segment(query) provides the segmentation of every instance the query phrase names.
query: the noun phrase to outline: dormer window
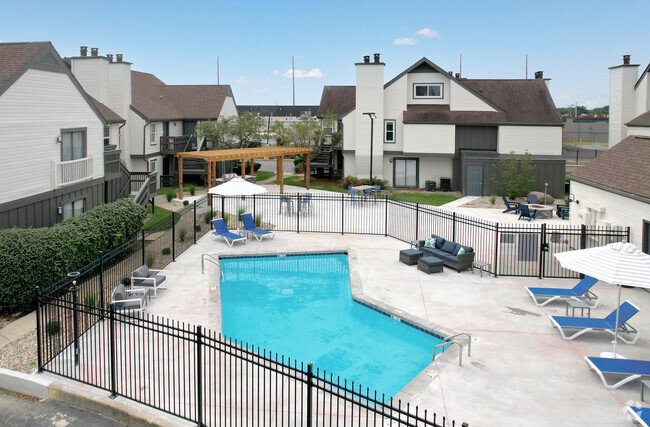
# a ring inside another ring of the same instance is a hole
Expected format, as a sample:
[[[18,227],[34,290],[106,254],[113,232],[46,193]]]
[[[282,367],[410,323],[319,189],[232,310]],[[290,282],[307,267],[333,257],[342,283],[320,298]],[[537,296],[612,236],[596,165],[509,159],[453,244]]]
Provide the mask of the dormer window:
[[[443,98],[443,83],[418,83],[420,84],[414,84],[413,98],[430,98],[439,99]]]

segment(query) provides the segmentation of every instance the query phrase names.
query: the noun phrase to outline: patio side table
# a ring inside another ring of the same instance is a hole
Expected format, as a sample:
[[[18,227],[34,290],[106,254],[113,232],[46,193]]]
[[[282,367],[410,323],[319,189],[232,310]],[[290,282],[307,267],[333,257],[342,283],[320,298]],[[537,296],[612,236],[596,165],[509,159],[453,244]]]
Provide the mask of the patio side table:
[[[481,260],[477,261],[473,261],[472,263],[471,270],[472,275],[473,273],[474,268],[477,268],[480,272],[480,277],[482,277],[482,272],[485,270],[490,275],[491,263],[484,261],[479,261]]]
[[[587,317],[590,317],[590,313],[591,307],[583,301],[579,300],[568,300],[566,306],[566,311],[565,313],[568,317],[569,308],[573,309],[572,310],[572,317],[575,317],[575,311],[577,308],[581,310],[580,313],[581,317],[584,317],[584,311],[586,308],[587,312]]]
[[[650,390],[650,380],[642,380],[641,383],[641,401],[644,401],[644,390],[645,388],[649,388]]]

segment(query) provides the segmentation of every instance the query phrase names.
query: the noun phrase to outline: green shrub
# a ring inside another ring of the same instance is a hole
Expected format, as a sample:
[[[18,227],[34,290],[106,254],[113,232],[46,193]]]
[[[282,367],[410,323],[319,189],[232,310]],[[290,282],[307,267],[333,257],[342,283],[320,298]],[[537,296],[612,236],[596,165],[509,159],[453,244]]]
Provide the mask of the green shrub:
[[[2,277],[0,284],[0,312],[7,312],[11,313],[27,311],[36,306],[35,286],[46,287],[64,277],[68,272],[77,270],[83,266],[97,259],[100,251],[106,252],[136,237],[142,228],[146,214],[145,209],[128,199],[122,199],[113,203],[102,205],[74,218],[68,219],[52,227],[23,229],[17,228],[0,230],[0,270]]]
[[[186,240],[187,234],[187,229],[185,228],[180,228],[178,234],[180,242],[184,242]]]
[[[247,207],[245,206],[240,206],[238,209],[237,215],[238,221],[242,221],[242,219],[241,217],[243,213],[246,213],[247,209]]]
[[[171,202],[172,200],[175,196],[175,191],[169,191],[169,189],[166,193],[166,196],[167,202]]]
[[[493,205],[495,205],[496,200],[496,196],[492,195],[494,196],[490,196],[490,203]]]
[[[294,166],[294,171],[296,174],[300,174],[304,172],[304,168],[302,163],[301,163]]]
[[[187,206],[188,204],[189,206],[189,201],[188,200],[184,200],[183,203],[183,205]]]
[[[163,255],[170,255],[171,253],[171,249],[168,247],[166,247],[161,250],[163,251],[161,251]],[[153,265],[153,260],[152,263]]]
[[[94,307],[96,302],[96,298],[95,294],[90,294],[86,296],[84,301],[85,303],[85,305],[89,306]]]
[[[342,179],[341,182],[342,187],[346,188],[346,189],[350,186],[356,186],[360,185],[360,179],[356,177],[352,176],[347,176]]]
[[[203,217],[205,224],[210,224],[210,223],[212,219],[212,213],[213,212],[209,211],[205,213],[204,212]]]
[[[260,163],[254,162],[254,172],[256,172],[260,169],[261,165]],[[250,170],[250,162],[246,162],[245,164],[246,172],[247,174]]]
[[[201,230],[201,225],[197,225],[196,224],[195,229],[196,232],[200,232]]]
[[[131,278],[129,277],[125,277],[121,279],[120,283],[124,285],[125,287],[129,287],[131,284]]]
[[[194,196],[196,192],[196,185],[194,184],[190,184],[188,185],[188,189],[189,191],[191,196]]]
[[[50,336],[53,336],[59,333],[61,328],[60,326],[60,322],[58,321],[51,321],[46,324],[45,329],[46,334]]]
[[[263,214],[259,213],[255,216],[255,226],[259,228],[262,222],[262,215]]]
[[[153,267],[156,257],[155,256],[153,253],[150,253],[146,255],[146,264],[149,268]]]
[[[224,212],[222,215],[223,218],[225,223],[228,224],[230,216],[230,214]]]
[[[296,156],[295,157],[293,161],[294,165],[295,166],[301,165],[303,164],[303,160],[302,156],[298,156],[300,155]]]

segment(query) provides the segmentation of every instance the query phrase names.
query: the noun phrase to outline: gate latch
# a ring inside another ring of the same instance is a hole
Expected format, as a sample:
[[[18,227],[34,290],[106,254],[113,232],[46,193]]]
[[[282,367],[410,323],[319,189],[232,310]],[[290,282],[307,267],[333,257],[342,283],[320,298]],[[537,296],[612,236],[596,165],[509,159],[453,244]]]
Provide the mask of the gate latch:
[[[548,252],[549,250],[549,244],[547,243],[542,243],[541,248],[542,251],[544,252]]]

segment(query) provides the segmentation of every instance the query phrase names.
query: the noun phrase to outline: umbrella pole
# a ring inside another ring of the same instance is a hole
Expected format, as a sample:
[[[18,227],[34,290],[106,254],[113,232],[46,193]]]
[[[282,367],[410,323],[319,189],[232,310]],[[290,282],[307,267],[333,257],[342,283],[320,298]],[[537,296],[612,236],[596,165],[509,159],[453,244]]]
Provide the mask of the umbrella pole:
[[[621,302],[621,292],[622,288],[621,284],[618,284],[619,291],[618,294],[618,302],[616,314],[614,341],[614,357],[616,360],[617,356],[616,350],[617,346],[618,326],[619,319],[620,305],[621,305],[620,300]]]

